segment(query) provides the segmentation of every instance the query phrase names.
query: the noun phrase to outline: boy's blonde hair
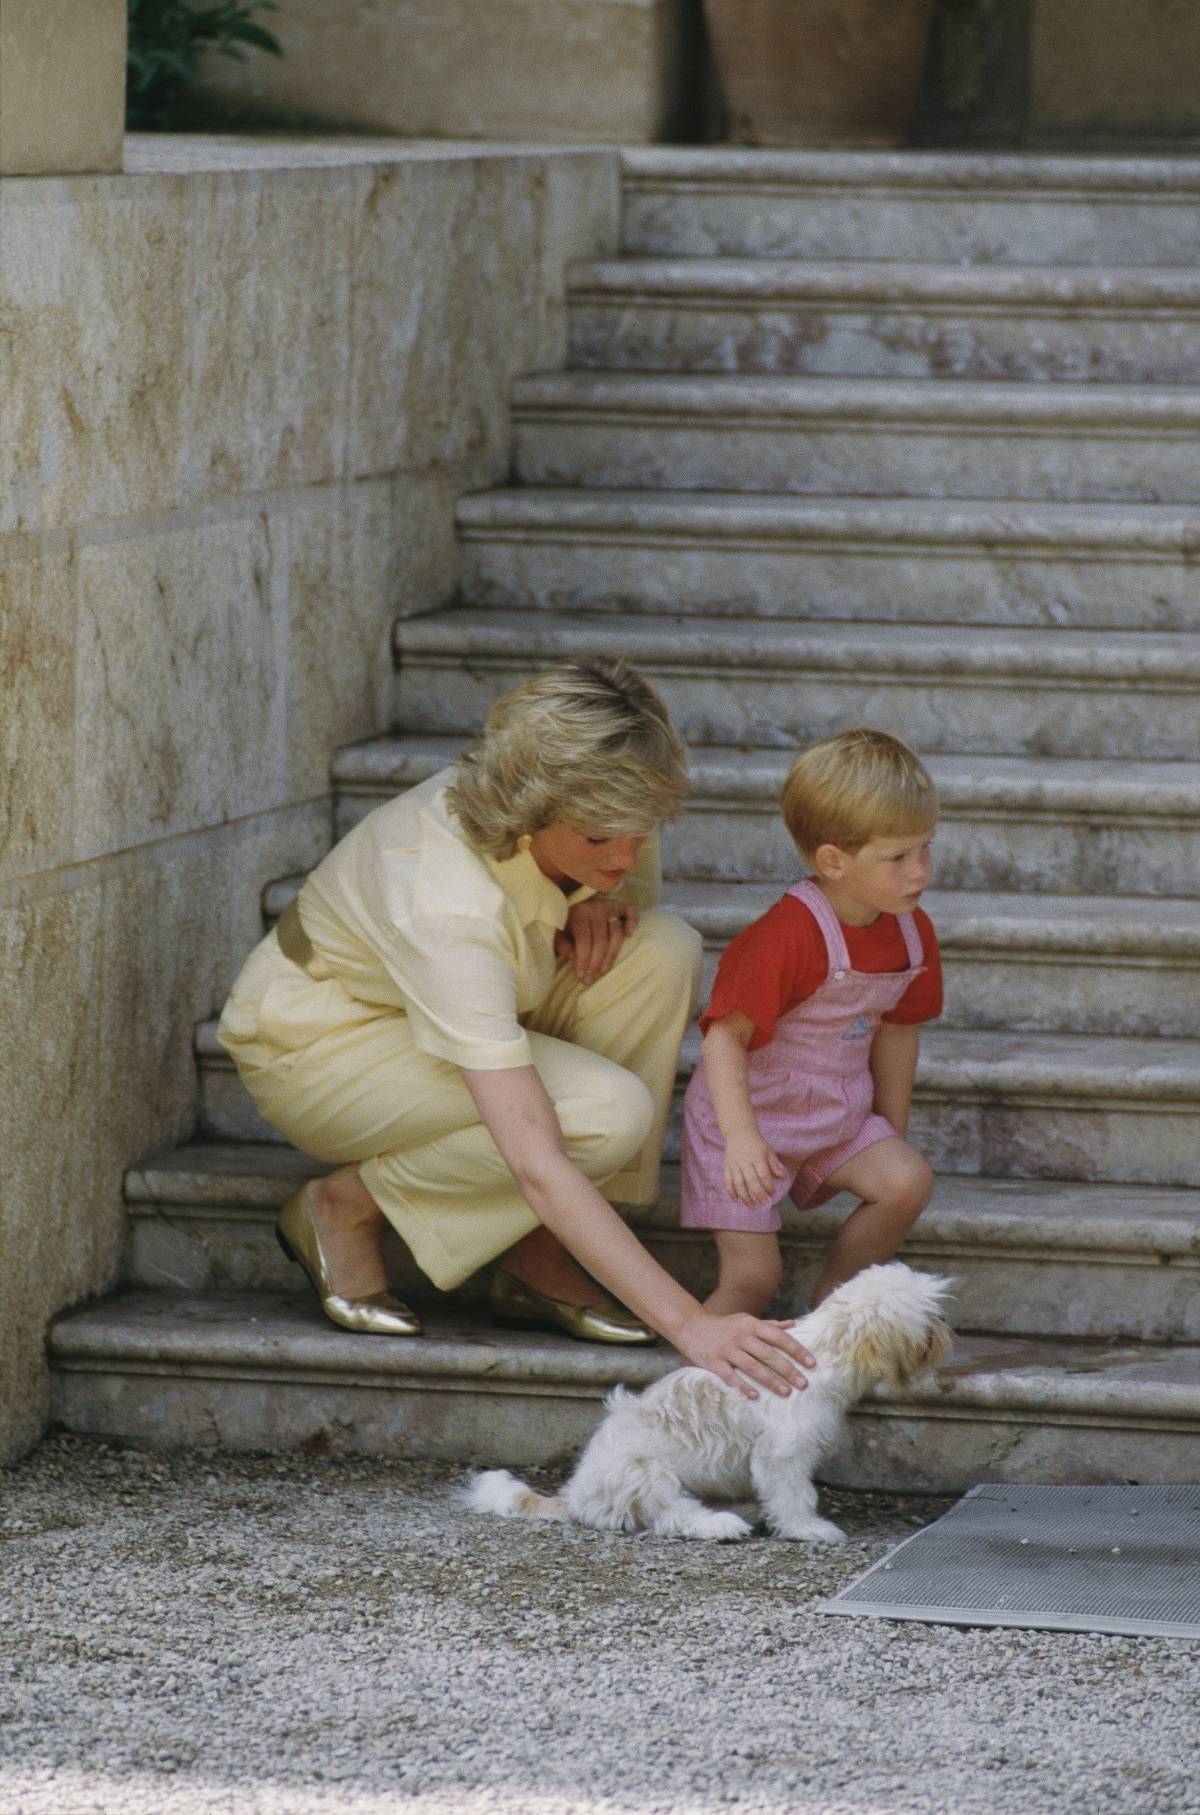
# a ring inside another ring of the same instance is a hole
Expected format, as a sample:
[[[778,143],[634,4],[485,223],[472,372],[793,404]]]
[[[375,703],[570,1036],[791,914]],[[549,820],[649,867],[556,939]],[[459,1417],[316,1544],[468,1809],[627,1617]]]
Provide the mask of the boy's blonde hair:
[[[811,862],[820,845],[831,844],[853,856],[876,837],[899,837],[924,831],[936,824],[937,799],[933,781],[917,755],[904,742],[883,730],[856,726],[814,744],[794,764],[781,791],[780,804],[784,821],[801,854]]]
[[[449,791],[450,805],[474,846],[495,859],[512,857],[522,836],[562,821],[592,836],[614,837],[652,832],[679,813],[688,783],[686,749],[657,691],[622,657],[568,662],[521,683],[495,702],[488,715],[482,739],[458,760],[456,780]]]

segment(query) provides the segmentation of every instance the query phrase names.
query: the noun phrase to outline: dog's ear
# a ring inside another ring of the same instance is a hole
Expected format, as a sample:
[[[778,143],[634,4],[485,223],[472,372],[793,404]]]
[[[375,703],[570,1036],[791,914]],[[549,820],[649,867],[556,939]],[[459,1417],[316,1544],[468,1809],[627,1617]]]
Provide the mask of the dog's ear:
[[[935,1370],[950,1358],[954,1345],[954,1333],[946,1321],[939,1316],[934,1316],[930,1321],[926,1339],[913,1377],[925,1372]]]
[[[936,1368],[949,1358],[954,1340],[952,1331],[942,1318],[936,1315],[929,1318],[917,1333],[904,1332],[896,1343],[892,1353],[893,1370],[888,1377],[893,1385],[905,1386]]]
[[[943,1319],[935,1315],[924,1319],[914,1328],[901,1323],[877,1323],[863,1332],[854,1350],[854,1364],[868,1378],[899,1387],[906,1386],[947,1359],[953,1347],[953,1333]]]

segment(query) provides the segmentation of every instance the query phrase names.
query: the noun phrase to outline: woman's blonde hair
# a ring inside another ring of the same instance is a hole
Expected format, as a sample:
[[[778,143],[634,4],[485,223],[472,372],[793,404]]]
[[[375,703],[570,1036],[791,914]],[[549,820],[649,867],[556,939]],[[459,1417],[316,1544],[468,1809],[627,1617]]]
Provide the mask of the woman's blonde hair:
[[[481,740],[458,759],[457,777],[449,792],[450,804],[473,846],[498,860],[513,856],[520,838],[560,821],[592,836],[614,837],[650,832],[679,813],[688,784],[686,750],[657,691],[624,658],[599,658],[565,663],[519,684],[492,705]]]
[[[780,804],[785,824],[802,855],[810,862],[819,846],[829,843],[852,855],[876,837],[901,837],[930,829],[937,820],[937,795],[931,778],[916,753],[892,734],[868,727],[853,727],[812,745],[794,764],[781,791]]]

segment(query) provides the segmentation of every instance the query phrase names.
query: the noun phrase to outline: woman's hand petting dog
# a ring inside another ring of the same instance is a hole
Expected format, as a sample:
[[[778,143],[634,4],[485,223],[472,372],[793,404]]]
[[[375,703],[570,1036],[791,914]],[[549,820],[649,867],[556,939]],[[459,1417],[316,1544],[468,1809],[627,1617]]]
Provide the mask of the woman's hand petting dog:
[[[801,1369],[817,1367],[817,1358],[794,1338],[794,1324],[786,1320],[764,1320],[747,1313],[716,1314],[700,1308],[674,1336],[675,1346],[688,1362],[706,1369],[750,1400],[758,1399],[758,1384],[783,1398],[793,1391],[804,1391],[809,1383]]]

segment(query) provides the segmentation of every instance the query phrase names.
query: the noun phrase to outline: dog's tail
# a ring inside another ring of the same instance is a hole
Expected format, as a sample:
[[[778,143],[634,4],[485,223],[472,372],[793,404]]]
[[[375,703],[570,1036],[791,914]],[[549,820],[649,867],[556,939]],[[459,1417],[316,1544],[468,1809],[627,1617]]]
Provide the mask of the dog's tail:
[[[464,1490],[464,1502],[473,1510],[498,1516],[565,1521],[570,1517],[565,1499],[560,1496],[543,1495],[528,1487],[507,1470],[499,1469],[474,1474]]]

